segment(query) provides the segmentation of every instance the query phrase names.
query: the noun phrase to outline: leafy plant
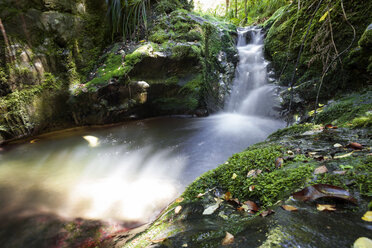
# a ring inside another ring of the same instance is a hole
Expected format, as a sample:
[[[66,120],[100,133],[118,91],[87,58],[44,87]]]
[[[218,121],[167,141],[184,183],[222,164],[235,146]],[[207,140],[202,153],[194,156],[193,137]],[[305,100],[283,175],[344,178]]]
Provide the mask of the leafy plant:
[[[122,35],[124,39],[128,38],[134,34],[142,28],[147,29],[147,8],[149,10],[150,0],[105,0],[108,6],[108,10],[107,15],[108,16],[112,31],[112,38],[117,34]]]

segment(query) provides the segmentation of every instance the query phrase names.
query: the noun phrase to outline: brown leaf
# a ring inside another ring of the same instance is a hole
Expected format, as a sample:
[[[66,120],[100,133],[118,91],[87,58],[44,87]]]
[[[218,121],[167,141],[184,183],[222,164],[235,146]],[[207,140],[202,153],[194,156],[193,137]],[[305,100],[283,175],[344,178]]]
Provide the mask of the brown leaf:
[[[296,211],[299,209],[295,207],[290,205],[283,205],[281,206],[284,210],[289,211]]]
[[[346,146],[355,150],[362,150],[363,148],[363,146],[361,144],[354,142],[350,143]]]
[[[338,129],[338,127],[336,126],[331,125],[333,124],[327,124],[326,126],[325,124],[325,129]]]
[[[280,158],[280,157],[276,159],[275,163],[275,167],[277,168],[281,168],[283,166],[284,162],[283,158]]]
[[[179,214],[182,209],[182,206],[177,206],[175,209],[175,214]]]
[[[318,184],[311,186],[307,187],[300,191],[293,193],[292,195],[296,200],[303,201],[312,201],[316,200],[320,198],[332,198],[341,199],[355,203],[357,202],[357,200],[351,196],[350,192],[342,188],[336,186],[324,184]]]
[[[336,211],[335,205],[329,205],[317,204],[317,210],[322,211]]]
[[[228,232],[226,232],[226,236],[225,237],[222,241],[222,245],[228,245],[234,243],[234,236]]]
[[[251,210],[257,212],[258,210],[258,206],[252,201],[246,201],[245,200],[244,205],[248,206],[248,210]]]
[[[255,185],[251,185],[249,188],[249,191],[253,191],[255,189]]]
[[[270,209],[267,210],[262,212],[259,214],[263,217],[265,217],[273,213],[275,213],[275,211]]]
[[[230,192],[226,192],[224,195],[224,199],[227,201],[230,201],[232,196],[231,197],[231,193]]]
[[[315,175],[319,174],[323,174],[328,172],[328,170],[326,166],[324,165],[319,167],[318,167],[314,170],[314,174],[317,174]]]

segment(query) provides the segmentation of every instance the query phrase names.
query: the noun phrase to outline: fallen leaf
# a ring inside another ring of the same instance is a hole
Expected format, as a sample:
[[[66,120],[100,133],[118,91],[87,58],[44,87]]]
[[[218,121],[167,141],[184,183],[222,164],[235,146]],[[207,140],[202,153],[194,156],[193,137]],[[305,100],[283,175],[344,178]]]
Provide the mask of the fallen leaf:
[[[326,126],[325,124],[325,129],[338,129],[338,127],[336,126],[331,125],[333,124],[327,124]]]
[[[273,213],[275,213],[275,211],[270,209],[267,210],[262,212],[259,214],[263,217],[265,217]]]
[[[295,207],[290,205],[283,205],[281,206],[284,210],[289,211],[296,211],[299,209]]]
[[[335,148],[339,148],[343,147],[341,144],[337,143],[333,145]]]
[[[158,243],[160,243],[166,240],[168,238],[160,238],[162,239],[153,240],[147,239],[149,242],[157,244]]]
[[[253,191],[255,189],[255,185],[251,185],[249,188],[249,191]]]
[[[276,159],[275,163],[275,167],[277,168],[281,168],[282,167],[284,162],[283,158],[280,158],[280,157]]]
[[[333,171],[333,174],[340,175],[345,175],[346,173],[346,171]]]
[[[206,193],[207,192],[203,193],[200,193],[195,197],[199,198],[205,195]]]
[[[355,150],[362,150],[363,148],[363,146],[361,144],[354,142],[350,143],[346,146]]]
[[[362,218],[362,220],[370,222],[372,222],[372,211],[367,211]]]
[[[336,186],[324,184],[318,184],[311,186],[307,187],[300,191],[296,192],[292,194],[293,198],[300,201],[311,201],[316,200],[320,198],[333,198],[346,200],[355,203],[357,202],[357,200],[351,196],[350,192],[342,188]]]
[[[345,154],[333,157],[336,159],[343,158],[351,156],[354,152],[353,150],[352,152]]]
[[[203,211],[203,215],[210,215],[214,213],[218,208],[219,207],[222,200],[218,199],[217,200],[216,204],[212,205],[208,207]]]
[[[182,206],[177,206],[175,209],[175,214],[179,214],[182,209]]]
[[[248,211],[251,211],[249,210],[257,212],[258,210],[258,206],[252,201],[246,201],[242,204],[244,204],[243,207],[245,206],[249,207],[248,208],[247,207]]]
[[[183,247],[188,247],[188,244],[186,243],[181,246]]]
[[[232,197],[230,192],[226,192],[224,195],[224,199],[227,201],[231,200],[231,196]]]
[[[232,179],[236,179],[237,175],[238,174],[234,173],[233,174],[231,178]]]
[[[290,150],[289,151],[288,149],[287,154],[291,156],[294,155],[294,152]]]
[[[231,233],[227,232],[226,231],[226,235],[225,237],[222,241],[222,245],[228,245],[233,243],[234,241],[234,237]]]
[[[331,205],[317,204],[317,210],[322,211],[336,211],[335,205]]]
[[[314,171],[314,173],[315,175],[319,174],[323,174],[328,172],[328,170],[326,166],[324,165],[319,167],[317,167]]]
[[[247,175],[247,177],[258,177],[256,176],[262,173],[262,170],[258,169],[256,170],[250,170]]]
[[[229,219],[227,218],[229,217],[222,212],[221,212],[217,215],[219,216],[225,220]]]
[[[358,238],[355,242],[354,241],[353,248],[371,248],[372,246],[372,240],[368,238],[364,237],[362,237]]]
[[[181,197],[176,199],[176,203],[180,203],[181,202],[185,200],[183,199],[185,198]]]
[[[29,142],[32,144],[33,144],[37,142],[38,141],[40,140],[38,139],[34,139]]]

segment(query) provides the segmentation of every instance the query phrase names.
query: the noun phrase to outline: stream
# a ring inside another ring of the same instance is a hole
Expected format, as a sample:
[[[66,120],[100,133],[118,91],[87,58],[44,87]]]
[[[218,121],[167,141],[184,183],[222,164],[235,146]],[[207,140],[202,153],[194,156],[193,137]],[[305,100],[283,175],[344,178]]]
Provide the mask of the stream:
[[[77,218],[105,221],[125,226],[136,225],[153,220],[163,208],[181,194],[187,185],[203,173],[218,166],[234,153],[242,151],[250,145],[264,140],[270,133],[285,126],[283,122],[277,119],[273,107],[277,99],[275,87],[268,84],[269,80],[267,69],[268,62],[263,58],[263,34],[260,29],[247,28],[239,30],[238,50],[240,59],[230,98],[226,103],[226,110],[205,118],[194,118],[183,116],[162,117],[128,122],[118,125],[95,128],[81,128],[57,132],[37,137],[29,143],[5,147],[0,153],[0,243],[17,245],[21,242],[29,242],[29,247],[41,247],[46,241],[26,234],[38,224],[24,225],[27,218],[43,214],[57,216],[66,220]],[[17,229],[17,237],[8,234]]]

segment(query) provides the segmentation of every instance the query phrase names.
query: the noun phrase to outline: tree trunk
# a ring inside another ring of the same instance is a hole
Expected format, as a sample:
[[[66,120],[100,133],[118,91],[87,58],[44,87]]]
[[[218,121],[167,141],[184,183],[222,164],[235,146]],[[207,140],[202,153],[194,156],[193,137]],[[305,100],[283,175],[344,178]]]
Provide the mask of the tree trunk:
[[[229,16],[228,15],[229,7],[229,0],[226,0],[226,12],[225,17]]]
[[[13,60],[12,52],[11,51],[9,41],[7,37],[5,29],[2,22],[1,17],[0,20],[0,29],[2,33],[4,40],[5,46],[8,53],[9,59],[11,63]]]
[[[235,0],[235,18],[237,18],[238,14],[238,9],[237,0]]]

